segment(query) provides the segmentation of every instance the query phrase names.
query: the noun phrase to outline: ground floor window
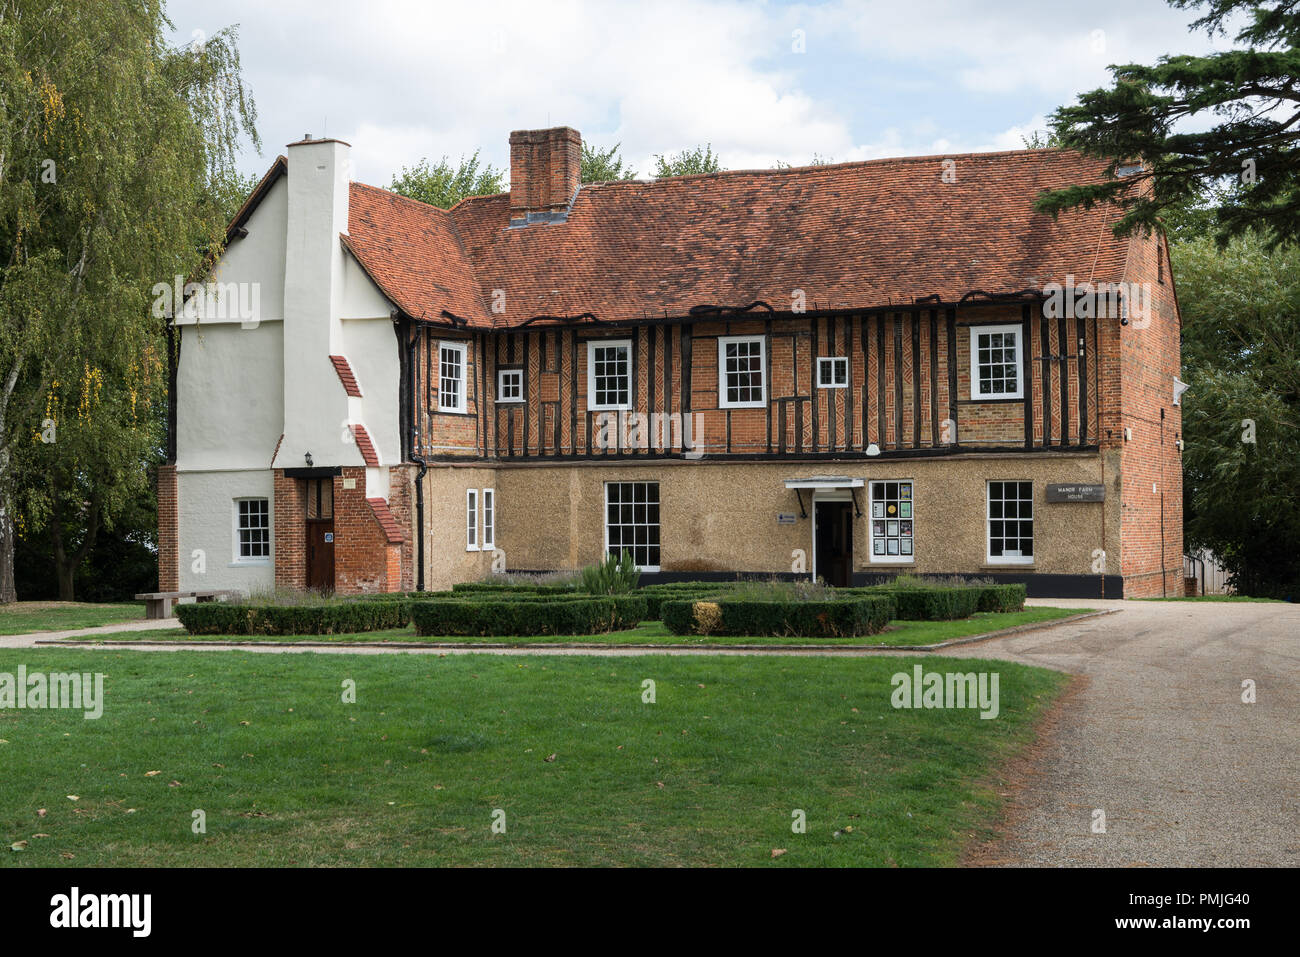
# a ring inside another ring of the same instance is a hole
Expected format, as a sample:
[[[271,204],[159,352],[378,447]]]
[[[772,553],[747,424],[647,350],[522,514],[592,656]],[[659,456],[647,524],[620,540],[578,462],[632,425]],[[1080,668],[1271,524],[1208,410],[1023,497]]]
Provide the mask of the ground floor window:
[[[466,493],[466,529],[467,533],[466,550],[478,550],[478,489],[468,489]]]
[[[263,498],[236,499],[236,559],[246,561],[258,561],[270,559],[270,520],[268,499]]]
[[[606,549],[609,554],[618,555],[624,550],[628,550],[637,566],[643,570],[656,571],[660,564],[660,509],[659,482],[609,482],[605,484],[606,502]]]
[[[914,555],[914,517],[913,484],[910,480],[893,481],[871,481],[870,486],[870,537],[871,541],[870,560],[874,562],[902,561],[911,562]]]
[[[495,494],[494,489],[482,489],[483,503],[483,524],[482,543],[484,549],[491,550],[495,548]]]
[[[987,489],[988,562],[993,563],[1029,563],[1033,561],[1033,512],[1032,483],[1027,481],[988,481]]]

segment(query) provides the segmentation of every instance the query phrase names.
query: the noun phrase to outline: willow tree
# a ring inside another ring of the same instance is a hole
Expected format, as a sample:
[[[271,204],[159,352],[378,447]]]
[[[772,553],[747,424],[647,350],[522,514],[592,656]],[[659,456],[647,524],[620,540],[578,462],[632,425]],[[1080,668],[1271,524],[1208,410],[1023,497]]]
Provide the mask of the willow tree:
[[[28,534],[50,534],[66,564],[60,591],[101,525],[111,526],[118,508],[148,480],[148,467],[163,445],[157,408],[166,387],[165,320],[152,315],[153,285],[198,275],[224,239],[222,199],[234,177],[235,157],[243,135],[257,143],[254,107],[244,90],[233,28],[174,48],[166,39],[172,29],[159,0],[95,3],[0,0],[0,601],[14,601],[13,568],[15,522]]]

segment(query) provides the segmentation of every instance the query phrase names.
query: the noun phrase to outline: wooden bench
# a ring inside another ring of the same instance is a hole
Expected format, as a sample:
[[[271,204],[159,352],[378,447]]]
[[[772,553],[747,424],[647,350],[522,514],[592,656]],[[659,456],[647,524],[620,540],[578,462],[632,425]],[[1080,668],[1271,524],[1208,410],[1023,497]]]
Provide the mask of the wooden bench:
[[[146,604],[146,619],[164,619],[172,616],[172,605],[176,600],[184,598],[193,598],[198,602],[209,602],[219,598],[225,598],[243,595],[239,590],[203,590],[197,591],[144,593],[135,595],[135,600],[144,600]]]

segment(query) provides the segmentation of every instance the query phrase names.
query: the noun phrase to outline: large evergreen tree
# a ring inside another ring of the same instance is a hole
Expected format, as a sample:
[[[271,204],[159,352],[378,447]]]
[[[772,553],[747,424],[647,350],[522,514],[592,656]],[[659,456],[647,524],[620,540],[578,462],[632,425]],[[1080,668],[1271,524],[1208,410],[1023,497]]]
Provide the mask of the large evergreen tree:
[[[1230,19],[1245,20],[1235,37],[1238,48],[1201,55],[1162,56],[1154,65],[1129,64],[1111,67],[1113,85],[1082,94],[1075,104],[1059,108],[1051,118],[1052,136],[1059,145],[1110,160],[1110,181],[1047,192],[1038,199],[1039,210],[1052,212],[1109,201],[1124,210],[1115,227],[1118,234],[1158,228],[1163,217],[1182,208],[1208,204],[1208,218],[1220,242],[1249,230],[1258,230],[1270,248],[1300,239],[1300,4],[1295,0],[1169,0],[1177,8],[1206,8],[1193,27],[1223,34]],[[1141,162],[1143,170],[1119,177],[1120,167]]]

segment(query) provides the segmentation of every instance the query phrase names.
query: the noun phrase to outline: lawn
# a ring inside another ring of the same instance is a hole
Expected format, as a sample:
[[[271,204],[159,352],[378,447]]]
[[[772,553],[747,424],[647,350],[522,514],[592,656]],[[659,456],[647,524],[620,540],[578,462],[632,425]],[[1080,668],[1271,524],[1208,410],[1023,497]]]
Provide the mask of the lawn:
[[[97,604],[89,603],[43,601],[29,601],[0,605],[0,636],[41,631],[55,631],[94,627],[144,618],[144,603]]]
[[[1000,808],[998,766],[1033,737],[1032,719],[1065,687],[1065,675],[1010,663],[943,658],[639,657],[635,658],[267,654],[232,651],[172,655],[106,649],[0,650],[0,670],[105,672],[105,714],[89,721],[78,711],[0,710],[0,863],[11,866],[624,865],[868,866],[952,865],[970,840],[987,840]],[[1001,713],[988,721],[972,710],[895,710],[890,706],[891,676],[918,663],[936,671],[998,670]],[[791,833],[795,809],[806,813],[806,834]],[[196,809],[206,814],[206,834],[191,832]],[[491,832],[495,810],[505,813],[506,833]],[[655,681],[656,703],[643,703],[645,680]],[[356,702],[343,703],[341,688],[355,680]]]
[[[886,631],[877,635],[835,638],[715,636],[706,637],[673,635],[658,621],[643,622],[635,628],[606,634],[572,636],[442,637],[421,638],[415,634],[413,627],[336,635],[244,636],[188,635],[181,629],[121,632],[105,636],[109,640],[210,642],[263,640],[277,642],[400,642],[493,643],[513,646],[566,643],[622,645],[707,646],[752,645],[758,644],[779,646],[796,645],[843,646],[894,645],[920,646],[1021,625],[1040,623],[1089,612],[1086,608],[1056,608],[1035,606],[1016,613],[977,613],[968,619],[939,622],[913,621],[892,621]]]

